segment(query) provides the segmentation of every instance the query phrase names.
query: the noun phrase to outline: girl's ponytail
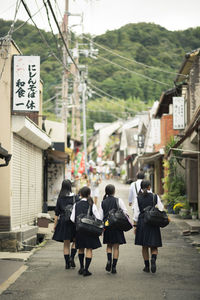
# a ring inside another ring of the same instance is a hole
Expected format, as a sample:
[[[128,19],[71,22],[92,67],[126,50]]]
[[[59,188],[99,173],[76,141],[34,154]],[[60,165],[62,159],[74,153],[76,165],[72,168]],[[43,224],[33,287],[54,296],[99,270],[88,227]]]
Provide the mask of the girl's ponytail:
[[[94,203],[94,202],[91,196],[89,195],[87,198],[87,200],[90,206],[91,204],[91,207]]]
[[[141,184],[141,188],[142,190],[144,195],[147,195],[147,191],[149,190],[151,183],[150,185],[150,181],[146,180],[142,180]]]
[[[107,196],[107,195],[106,193],[103,197],[103,201]]]

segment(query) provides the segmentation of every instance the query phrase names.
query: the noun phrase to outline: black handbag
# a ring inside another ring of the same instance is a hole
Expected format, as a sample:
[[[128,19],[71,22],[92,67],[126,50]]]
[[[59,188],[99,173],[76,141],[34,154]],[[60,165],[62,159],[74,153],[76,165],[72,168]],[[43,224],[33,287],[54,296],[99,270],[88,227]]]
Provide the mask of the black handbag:
[[[81,215],[77,216],[76,223],[76,229],[78,232],[85,233],[89,235],[97,237],[101,235],[103,231],[104,227],[104,223],[100,220],[95,217],[92,213],[92,207],[90,204],[87,213],[88,214],[79,214]]]
[[[119,199],[116,198],[117,209],[115,209],[115,208],[109,211],[108,217],[106,221],[105,222],[105,228],[107,223],[108,224],[107,226],[111,227],[111,228],[123,231],[129,231],[133,226],[130,221],[128,215],[127,216],[119,206]]]
[[[153,194],[153,206],[149,206],[144,209],[144,223],[155,226],[158,226],[162,228],[166,227],[169,223],[169,219],[166,212],[165,211],[161,211],[157,208],[154,206],[156,205],[155,200],[155,194]]]
[[[64,210],[64,214],[63,212],[64,219],[66,222],[70,221],[71,214],[73,209],[73,206],[75,202],[75,196],[73,196],[73,204],[70,204],[66,205],[65,209]]]

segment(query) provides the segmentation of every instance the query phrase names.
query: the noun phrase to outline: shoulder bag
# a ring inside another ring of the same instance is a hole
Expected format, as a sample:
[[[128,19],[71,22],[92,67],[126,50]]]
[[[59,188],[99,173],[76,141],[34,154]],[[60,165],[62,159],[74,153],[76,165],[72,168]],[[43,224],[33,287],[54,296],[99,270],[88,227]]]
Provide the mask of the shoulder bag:
[[[144,209],[144,222],[147,224],[155,226],[158,226],[162,228],[166,227],[169,223],[169,219],[166,212],[165,211],[161,211],[157,208],[154,206],[156,205],[155,200],[155,194],[153,194],[153,206],[149,206]]]
[[[129,219],[128,214],[127,216],[119,206],[119,200],[118,198],[116,199],[117,209],[115,209],[115,208],[109,211],[108,217],[106,221],[105,222],[105,227],[109,226],[109,227],[123,231],[129,231],[133,226],[130,220]]]
[[[75,202],[75,194],[73,197],[73,204],[69,204],[65,206],[67,207],[65,207],[63,215],[64,215],[64,219],[66,222],[70,221],[71,214],[73,209],[73,206]]]
[[[103,231],[104,227],[104,223],[100,220],[95,217],[93,213],[92,215],[92,207],[90,204],[87,213],[88,214],[79,214],[81,215],[77,216],[76,223],[76,230],[79,232],[85,233],[89,235],[97,237],[101,235]]]

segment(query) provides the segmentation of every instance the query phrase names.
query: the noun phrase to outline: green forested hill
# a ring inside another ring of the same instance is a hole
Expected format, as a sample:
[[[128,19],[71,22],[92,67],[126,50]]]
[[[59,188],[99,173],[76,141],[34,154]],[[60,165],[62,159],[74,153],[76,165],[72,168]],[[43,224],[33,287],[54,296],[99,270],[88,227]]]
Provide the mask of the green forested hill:
[[[136,24],[129,24],[117,30],[108,31],[104,34],[94,38],[94,48],[99,48],[99,53],[96,59],[80,57],[80,63],[88,64],[89,80],[92,84],[114,97],[120,99],[121,107],[114,107],[113,103],[106,109],[111,112],[114,108],[115,113],[123,111],[127,111],[125,103],[134,110],[136,106],[143,108],[144,110],[144,106],[138,104],[143,102],[147,104],[151,101],[158,100],[162,92],[172,87],[174,80],[186,53],[200,47],[200,27],[192,28],[182,31],[169,31],[162,27],[151,23],[140,23]],[[13,33],[13,39],[19,47],[23,54],[41,55],[41,78],[44,82],[44,100],[50,98],[57,92],[56,87],[61,84],[62,76],[62,67],[51,52],[53,51],[59,59],[62,59],[61,48],[62,50],[62,43],[49,32],[41,30],[51,47],[50,50],[43,42],[36,28],[30,24],[26,24]],[[98,95],[93,95],[92,99],[89,101],[88,106],[91,112],[87,114],[97,120],[101,120],[103,115],[104,121],[114,120],[112,115],[108,116],[103,112],[105,99],[101,102],[97,101]],[[0,37],[5,36],[10,28],[11,22],[0,19]],[[95,118],[95,112],[99,107],[102,102],[102,114],[98,113]],[[81,43],[89,43],[90,36],[86,35],[84,39]],[[18,21],[15,25],[15,29],[24,22]],[[74,49],[74,36],[70,46]],[[117,56],[113,53],[106,51],[108,49],[122,57]],[[174,74],[162,72],[164,71],[173,72]],[[130,60],[122,59],[123,56]],[[156,81],[145,78],[147,77]]]
[[[103,35],[96,37],[95,40],[98,44],[103,45],[107,48],[111,49],[119,54],[128,58],[147,65],[159,68],[161,70],[173,72],[177,73],[184,58],[185,53],[200,47],[200,27],[183,31],[169,31],[159,25],[142,23],[136,24],[129,24],[117,30],[107,32]],[[168,73],[161,72],[155,69],[146,67],[134,62],[127,61],[108,52],[103,49],[99,48],[100,55],[133,71],[170,85],[159,84],[132,73],[124,70],[101,59],[94,61],[90,68],[90,76],[100,87],[106,91],[112,91],[112,94],[121,98],[138,97],[144,101],[159,99],[161,92],[173,86],[173,82],[176,75]]]

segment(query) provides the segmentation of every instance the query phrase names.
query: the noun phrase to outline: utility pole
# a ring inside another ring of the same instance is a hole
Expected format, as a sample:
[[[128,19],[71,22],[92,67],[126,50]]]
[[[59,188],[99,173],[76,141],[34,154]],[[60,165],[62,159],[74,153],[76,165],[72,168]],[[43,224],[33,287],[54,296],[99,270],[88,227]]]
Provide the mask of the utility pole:
[[[62,109],[62,120],[64,124],[65,132],[65,148],[67,145],[67,125],[68,119],[67,121],[68,109],[68,72],[64,67],[63,71],[62,82],[62,102],[63,100]],[[62,33],[66,44],[68,47],[68,0],[65,0],[65,9],[62,26]],[[66,67],[67,63],[67,54],[66,47],[63,46],[63,63]]]
[[[82,72],[82,102],[83,118],[83,137],[84,147],[85,163],[85,172],[87,175],[87,139],[86,122],[86,92],[87,88],[84,77],[84,72]]]
[[[80,102],[78,89],[79,85],[79,73],[75,65],[73,63],[71,66],[71,71],[73,75],[74,73],[73,90],[73,103],[74,101],[72,108],[72,136],[77,139],[76,140],[80,141],[81,139],[81,129],[80,110]],[[78,47],[78,43],[76,43],[76,47],[77,48],[73,49],[73,57],[75,61],[75,62],[78,66],[79,58]]]

